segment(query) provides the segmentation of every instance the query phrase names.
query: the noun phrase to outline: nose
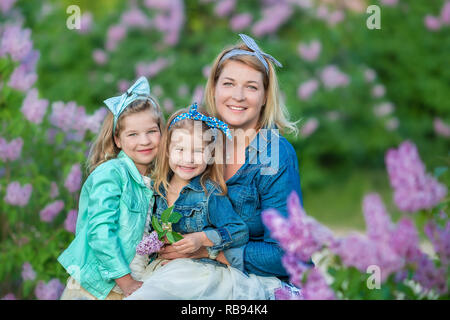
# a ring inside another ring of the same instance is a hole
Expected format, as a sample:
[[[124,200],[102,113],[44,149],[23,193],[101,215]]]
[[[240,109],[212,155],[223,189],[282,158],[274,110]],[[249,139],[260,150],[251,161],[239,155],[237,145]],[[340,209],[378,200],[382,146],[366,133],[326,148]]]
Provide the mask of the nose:
[[[245,95],[242,87],[240,86],[235,86],[233,91],[232,94],[232,98],[237,101],[241,101],[245,99]]]
[[[185,151],[184,153],[183,151],[183,161],[186,163],[194,163],[194,157],[193,153],[189,151]]]
[[[139,144],[143,145],[147,145],[151,143],[151,139],[146,134],[142,134],[141,136],[140,134]]]

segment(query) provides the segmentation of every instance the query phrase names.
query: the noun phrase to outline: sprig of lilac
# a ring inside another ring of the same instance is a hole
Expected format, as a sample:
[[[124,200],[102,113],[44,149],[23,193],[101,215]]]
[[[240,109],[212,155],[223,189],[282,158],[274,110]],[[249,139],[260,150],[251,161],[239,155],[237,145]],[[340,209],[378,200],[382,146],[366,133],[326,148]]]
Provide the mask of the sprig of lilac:
[[[148,255],[157,252],[161,249],[164,244],[164,242],[163,242],[158,239],[158,235],[156,231],[154,231],[149,234],[144,236],[140,243],[137,246],[136,250],[137,254],[142,255]]]

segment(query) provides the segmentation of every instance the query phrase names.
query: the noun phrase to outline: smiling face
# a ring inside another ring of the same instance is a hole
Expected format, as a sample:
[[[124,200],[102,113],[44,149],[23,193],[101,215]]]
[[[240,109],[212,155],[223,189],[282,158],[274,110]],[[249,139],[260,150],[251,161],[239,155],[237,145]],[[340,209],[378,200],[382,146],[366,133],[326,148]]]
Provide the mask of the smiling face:
[[[118,137],[114,136],[115,144],[120,148],[133,160],[137,168],[142,175],[146,174],[148,166],[155,158],[160,140],[161,134],[158,124],[155,120],[149,110],[139,112],[127,115],[121,122],[121,129]]]
[[[216,109],[218,114],[222,120],[235,129],[249,129],[256,128],[258,123],[262,107],[265,103],[265,91],[263,81],[263,74],[259,71],[241,62],[230,60],[225,63],[215,86],[215,90],[214,97]]]
[[[192,131],[180,128],[174,130],[171,136],[171,141],[169,147],[169,167],[179,179],[188,182],[193,178],[203,173],[207,166],[204,155],[205,147],[202,138],[202,130],[190,132]]]

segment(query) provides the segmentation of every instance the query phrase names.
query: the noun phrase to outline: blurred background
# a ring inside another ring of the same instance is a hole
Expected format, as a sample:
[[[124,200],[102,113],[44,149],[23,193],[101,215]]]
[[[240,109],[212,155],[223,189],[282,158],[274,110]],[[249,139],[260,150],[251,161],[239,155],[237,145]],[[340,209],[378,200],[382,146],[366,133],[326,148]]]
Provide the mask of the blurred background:
[[[67,274],[55,260],[73,238],[80,187],[86,176],[84,162],[88,151],[106,113],[102,100],[122,93],[140,76],[146,76],[150,82],[152,94],[157,97],[167,116],[177,109],[201,100],[211,64],[221,50],[239,41],[238,32],[254,37],[261,49],[277,58],[284,66],[277,69],[281,90],[292,119],[299,120],[300,134],[286,136],[294,146],[298,155],[305,211],[338,234],[346,234],[353,230],[364,231],[365,223],[362,211],[362,198],[369,192],[379,192],[394,222],[402,215],[394,204],[385,162],[385,153],[407,139],[415,144],[428,171],[449,187],[450,137],[450,3],[444,0],[247,0],[128,0],[0,0],[0,297],[26,299],[42,298],[51,286],[57,287],[66,282]],[[369,29],[367,22],[375,12],[366,13],[367,6],[374,4],[379,8],[381,29]],[[78,12],[80,25],[76,25]]]

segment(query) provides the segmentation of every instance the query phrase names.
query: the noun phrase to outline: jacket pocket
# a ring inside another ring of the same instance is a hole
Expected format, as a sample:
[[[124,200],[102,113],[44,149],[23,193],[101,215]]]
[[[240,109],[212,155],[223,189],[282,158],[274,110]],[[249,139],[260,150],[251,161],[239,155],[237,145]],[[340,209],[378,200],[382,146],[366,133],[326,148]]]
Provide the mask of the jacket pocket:
[[[239,194],[237,211],[240,215],[242,219],[246,222],[255,216],[257,208],[259,204],[259,197],[257,189],[253,187],[240,186],[238,190]]]
[[[186,233],[197,232],[201,231],[206,224],[206,211],[204,206],[201,202],[193,207],[186,207],[180,208],[178,212],[180,212],[183,216],[178,223],[174,226],[176,231]]]

